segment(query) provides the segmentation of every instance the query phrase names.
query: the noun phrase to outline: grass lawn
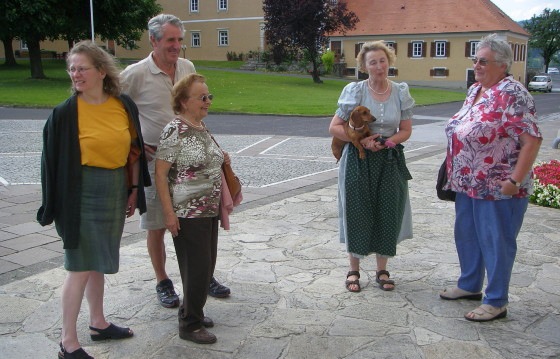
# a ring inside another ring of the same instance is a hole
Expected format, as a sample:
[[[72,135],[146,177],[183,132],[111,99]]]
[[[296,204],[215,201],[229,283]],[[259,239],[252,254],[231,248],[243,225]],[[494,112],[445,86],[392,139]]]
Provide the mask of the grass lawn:
[[[207,77],[208,86],[215,97],[210,112],[221,113],[285,114],[313,116],[329,116],[334,113],[341,90],[349,81],[327,77],[323,77],[324,84],[314,84],[310,76],[294,76],[276,73],[251,73],[232,71],[232,69],[238,69],[242,62],[211,61],[194,61],[195,65],[200,73]],[[0,105],[7,106],[42,107],[50,108],[66,99],[70,93],[70,80],[65,71],[65,62],[61,60],[43,60],[44,73],[49,79],[39,80],[30,79],[29,63],[19,60],[20,65],[15,68],[0,67]],[[418,105],[424,105],[455,101],[464,101],[465,91],[416,88],[411,88],[411,93]]]

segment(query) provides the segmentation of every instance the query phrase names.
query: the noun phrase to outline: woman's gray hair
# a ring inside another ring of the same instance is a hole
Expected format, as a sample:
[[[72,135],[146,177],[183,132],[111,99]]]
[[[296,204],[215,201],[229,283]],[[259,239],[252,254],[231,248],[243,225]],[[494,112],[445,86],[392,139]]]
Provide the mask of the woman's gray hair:
[[[389,62],[389,66],[394,66],[396,60],[396,56],[393,49],[386,45],[384,41],[380,40],[378,41],[373,41],[364,43],[361,48],[356,58],[357,62],[357,67],[360,72],[367,73],[365,57],[367,53],[371,51],[380,50],[384,51],[386,55]]]
[[[150,37],[152,37],[157,41],[161,40],[163,36],[163,28],[162,30],[163,25],[168,24],[175,26],[181,29],[183,37],[185,32],[184,26],[181,20],[177,17],[173,15],[169,14],[160,14],[149,20],[148,24],[148,28]]]
[[[108,94],[114,96],[120,95],[121,91],[120,81],[119,77],[120,71],[117,65],[117,60],[110,54],[102,48],[93,43],[91,40],[85,40],[75,44],[69,52],[66,59],[67,66],[70,66],[72,56],[78,54],[82,54],[88,57],[91,61],[93,66],[99,71],[103,71],[106,75],[103,80],[103,91]],[[77,93],[76,89],[72,85],[72,92]]]
[[[482,38],[478,44],[477,43],[476,51],[483,48],[489,48],[494,54],[496,61],[507,65],[506,73],[509,73],[513,62],[513,52],[509,43],[504,40],[499,38],[497,34],[494,33]]]

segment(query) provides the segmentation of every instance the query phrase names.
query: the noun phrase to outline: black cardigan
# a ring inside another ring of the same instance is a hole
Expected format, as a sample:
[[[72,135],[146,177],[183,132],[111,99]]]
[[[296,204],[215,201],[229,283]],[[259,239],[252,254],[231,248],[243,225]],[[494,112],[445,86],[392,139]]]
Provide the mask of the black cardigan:
[[[37,213],[37,220],[43,227],[55,221],[57,230],[63,241],[65,250],[78,248],[80,215],[81,181],[81,154],[78,133],[77,95],[73,95],[65,101],[54,108],[45,125],[43,132],[43,148],[41,164],[42,204]],[[137,106],[129,96],[123,94],[118,97],[123,104],[131,122],[135,127],[137,135],[136,145],[141,149],[137,207],[142,215],[146,210],[144,187],[151,185],[145,154]]]

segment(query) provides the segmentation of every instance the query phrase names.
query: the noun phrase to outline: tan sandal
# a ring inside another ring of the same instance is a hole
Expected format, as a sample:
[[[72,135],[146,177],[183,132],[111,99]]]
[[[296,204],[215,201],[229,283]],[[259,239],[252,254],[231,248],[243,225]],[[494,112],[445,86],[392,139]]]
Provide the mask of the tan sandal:
[[[463,316],[465,317],[465,319],[470,321],[479,322],[485,322],[507,317],[507,310],[506,306],[500,307],[495,307],[487,304],[483,304]]]
[[[469,292],[456,287],[448,290],[447,288],[439,293],[440,298],[446,300],[458,300],[462,299],[471,300],[482,300],[482,292],[477,293]]]

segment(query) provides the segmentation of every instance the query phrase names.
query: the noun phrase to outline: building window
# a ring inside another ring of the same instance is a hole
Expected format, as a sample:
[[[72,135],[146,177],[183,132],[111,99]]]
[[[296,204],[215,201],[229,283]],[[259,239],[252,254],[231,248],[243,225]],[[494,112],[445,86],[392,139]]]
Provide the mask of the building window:
[[[226,30],[219,30],[218,35],[218,45],[221,46],[228,46],[229,44],[229,38],[228,31]]]
[[[436,41],[435,44],[435,57],[445,57],[446,55],[446,42],[444,41]]]
[[[191,13],[195,12],[199,12],[199,0],[190,0],[190,11]]]
[[[226,11],[228,8],[228,1],[226,0],[218,0],[218,10],[221,11]]]
[[[191,35],[191,47],[200,47],[201,45],[201,40],[200,33],[198,32],[192,32]]]
[[[450,47],[449,42],[445,41],[436,41],[431,43],[430,56],[430,57],[434,58],[438,58],[449,57],[450,53]]]
[[[449,70],[446,68],[441,67],[437,67],[430,70],[430,76],[435,77],[445,77],[449,76]]]
[[[411,47],[412,49],[411,53],[411,57],[418,58],[423,57],[424,53],[425,55],[424,48],[424,43],[420,41],[416,41],[411,43]]]
[[[385,41],[385,44],[394,51],[395,55],[397,54],[397,43],[393,41]]]
[[[390,67],[388,71],[388,76],[390,77],[394,77],[398,76],[398,69],[394,67]]]
[[[468,55],[465,56],[471,58],[473,57],[476,57],[476,49],[479,43],[479,41],[471,41],[468,43],[469,47],[469,51]]]
[[[20,49],[25,50],[29,49],[28,48],[27,42],[22,40],[20,42]]]

